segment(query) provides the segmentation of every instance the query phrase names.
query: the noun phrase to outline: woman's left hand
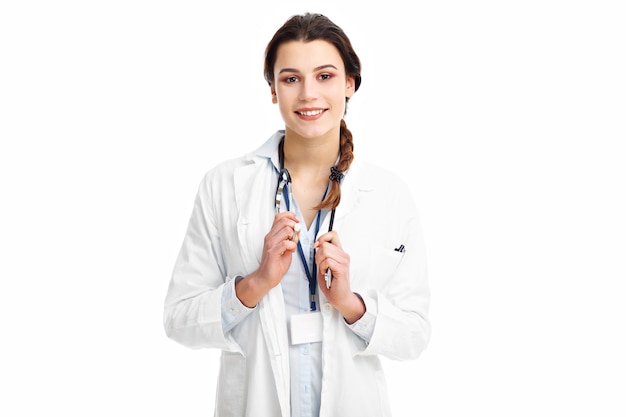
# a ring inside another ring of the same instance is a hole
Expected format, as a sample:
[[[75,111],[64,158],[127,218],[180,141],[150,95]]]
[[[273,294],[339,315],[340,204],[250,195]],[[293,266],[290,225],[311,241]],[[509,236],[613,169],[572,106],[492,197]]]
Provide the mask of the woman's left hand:
[[[342,248],[338,233],[335,231],[331,231],[320,236],[316,241],[313,246],[316,250],[315,261],[318,268],[317,280],[320,289],[328,300],[342,315],[348,323],[352,323],[360,318],[365,312],[365,305],[359,296],[352,292],[350,285],[349,266],[350,268],[350,257]],[[325,275],[329,267],[333,278],[332,279],[330,288],[326,287]]]

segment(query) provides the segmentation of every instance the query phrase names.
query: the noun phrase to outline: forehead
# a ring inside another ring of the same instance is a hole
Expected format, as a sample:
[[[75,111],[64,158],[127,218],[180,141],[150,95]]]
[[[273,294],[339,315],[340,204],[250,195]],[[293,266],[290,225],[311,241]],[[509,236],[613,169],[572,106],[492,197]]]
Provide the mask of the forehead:
[[[304,72],[312,70],[320,66],[330,64],[342,70],[344,66],[342,59],[336,47],[332,44],[324,40],[314,40],[309,42],[297,41],[290,41],[282,44],[278,47],[275,67],[276,73],[283,68],[292,68]]]

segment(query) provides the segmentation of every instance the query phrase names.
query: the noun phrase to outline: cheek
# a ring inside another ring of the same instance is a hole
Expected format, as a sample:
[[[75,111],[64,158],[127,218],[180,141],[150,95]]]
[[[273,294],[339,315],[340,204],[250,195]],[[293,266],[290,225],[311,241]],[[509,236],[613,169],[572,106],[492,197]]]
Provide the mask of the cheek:
[[[289,107],[284,100],[284,98],[282,98],[278,100],[278,104],[280,111],[281,114],[285,115],[290,113]]]
[[[292,98],[293,92],[288,89],[277,89],[276,93],[274,97],[277,101],[277,102],[281,107],[284,106],[291,101],[292,101],[293,97]]]
[[[336,105],[339,104],[345,104],[345,98],[348,96],[349,92],[342,86],[337,86],[339,87],[333,88],[333,91],[329,94],[332,94],[333,99]]]

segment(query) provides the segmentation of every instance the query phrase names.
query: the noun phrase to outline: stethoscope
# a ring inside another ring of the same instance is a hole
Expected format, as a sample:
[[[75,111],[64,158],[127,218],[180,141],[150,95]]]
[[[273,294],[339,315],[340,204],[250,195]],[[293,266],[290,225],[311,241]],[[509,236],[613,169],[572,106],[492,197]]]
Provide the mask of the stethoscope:
[[[286,210],[291,210],[290,196],[292,193],[290,191],[291,178],[289,172],[284,166],[284,161],[283,140],[279,145],[279,164],[280,168],[279,172],[275,198],[275,204],[276,214],[280,213],[281,204],[284,198]],[[314,312],[317,308],[317,297],[316,293],[317,281],[317,266],[314,260],[315,256],[315,249],[312,255],[313,260],[311,269],[310,271],[300,240],[297,245],[299,255],[301,259],[308,281],[310,300],[310,310]],[[315,223],[315,237],[319,233],[321,218],[321,208],[317,213]],[[335,208],[331,209],[330,220],[328,231],[332,230],[335,214]],[[330,287],[331,274],[328,268],[325,275],[327,288]],[[334,175],[343,175],[337,171],[335,166],[331,170],[331,181]],[[328,188],[322,198],[322,202],[328,193]],[[340,176],[335,178],[341,179]]]

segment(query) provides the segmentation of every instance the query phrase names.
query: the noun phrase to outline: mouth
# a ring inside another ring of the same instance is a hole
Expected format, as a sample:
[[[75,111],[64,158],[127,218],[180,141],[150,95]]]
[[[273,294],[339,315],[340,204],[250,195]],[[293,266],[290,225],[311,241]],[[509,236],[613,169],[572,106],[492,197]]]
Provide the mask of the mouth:
[[[327,110],[325,109],[315,109],[313,110],[303,110],[295,111],[295,113],[301,116],[306,117],[313,117],[318,116]]]

